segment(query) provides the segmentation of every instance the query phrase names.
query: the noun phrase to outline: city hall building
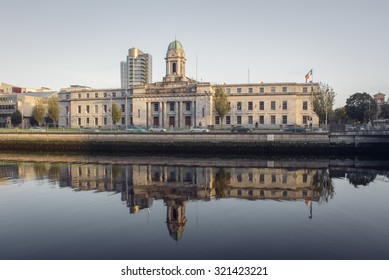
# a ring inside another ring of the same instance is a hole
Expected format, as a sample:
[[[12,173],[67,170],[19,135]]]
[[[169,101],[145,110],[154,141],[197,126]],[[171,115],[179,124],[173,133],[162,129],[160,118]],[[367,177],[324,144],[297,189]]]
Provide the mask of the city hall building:
[[[60,126],[76,128],[81,127],[97,127],[108,128],[113,126],[110,109],[114,102],[122,109],[122,120],[117,125],[125,127],[131,124],[144,127],[155,125],[170,129],[186,129],[192,125],[211,126],[215,128],[237,125],[241,125],[254,128],[283,126],[290,125],[307,125],[311,124],[318,125],[318,117],[313,113],[311,105],[312,93],[317,90],[319,84],[295,83],[268,83],[228,84],[218,85],[224,88],[230,103],[231,110],[222,120],[214,111],[214,85],[204,82],[200,82],[186,77],[186,61],[184,49],[181,43],[176,40],[169,44],[166,55],[166,74],[161,82],[137,84],[125,88],[109,89],[95,89],[87,87],[73,86],[59,92],[60,109]]]

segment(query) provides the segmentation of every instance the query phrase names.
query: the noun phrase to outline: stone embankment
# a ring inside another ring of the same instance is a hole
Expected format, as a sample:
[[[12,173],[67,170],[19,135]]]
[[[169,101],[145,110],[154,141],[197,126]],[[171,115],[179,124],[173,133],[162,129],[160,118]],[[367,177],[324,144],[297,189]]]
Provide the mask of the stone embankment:
[[[380,154],[389,152],[389,133],[383,131],[379,133],[360,132],[346,133],[271,133],[246,133],[242,134],[226,133],[200,133],[196,134],[182,133],[143,133],[137,134],[121,133],[0,133],[0,152],[46,152],[96,154],[120,154],[124,155],[141,154],[159,155],[163,154],[214,155],[289,155],[293,156],[298,155],[322,155],[361,154]]]

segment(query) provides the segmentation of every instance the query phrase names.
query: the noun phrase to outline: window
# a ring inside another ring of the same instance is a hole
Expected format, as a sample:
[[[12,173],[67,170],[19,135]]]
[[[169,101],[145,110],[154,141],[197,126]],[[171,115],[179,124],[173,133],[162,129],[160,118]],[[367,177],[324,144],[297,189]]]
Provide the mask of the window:
[[[259,104],[259,108],[260,110],[264,110],[264,101],[260,101]]]
[[[81,114],[81,110],[82,110],[80,105],[79,107],[78,105],[78,113]]]
[[[81,123],[81,118],[78,118],[78,126],[81,126],[82,122]]]
[[[253,93],[253,88],[248,88],[248,93]]]
[[[86,113],[89,114],[90,112],[90,106],[88,105],[86,105]]]
[[[174,75],[177,71],[176,68],[176,63],[173,63],[172,66],[172,71]]]
[[[308,124],[309,116],[303,116],[303,124],[306,124],[304,125]]]
[[[242,102],[237,102],[237,110],[242,110]]]
[[[220,117],[219,116],[215,116],[215,123],[216,125],[220,125]]]
[[[227,88],[226,91],[227,94],[230,94],[231,92],[231,88]]]
[[[287,87],[282,87],[282,92],[285,92],[283,93],[287,92]]]
[[[66,99],[69,100],[70,99],[70,95],[68,94],[66,94]]]
[[[121,111],[124,112],[125,112],[125,104],[121,104]]]
[[[121,92],[121,96],[124,97],[126,97],[126,93],[125,92]]]
[[[237,88],[237,93],[242,93],[242,88]]]
[[[205,108],[202,108],[202,117],[205,117]]]
[[[98,105],[95,105],[94,108],[94,113],[98,113]]]
[[[271,101],[271,110],[276,110],[276,101]]]
[[[282,118],[282,122],[283,124],[287,124],[287,115],[283,115]]]
[[[121,122],[122,125],[125,125],[125,117],[122,117]]]
[[[107,125],[107,117],[104,117],[104,125]]]
[[[259,181],[259,182],[263,184],[265,180],[265,178],[264,174],[260,174]],[[261,195],[262,193],[264,191],[261,191]]]
[[[303,175],[303,183],[307,183],[307,181],[308,177],[306,173],[304,174]]]
[[[287,182],[288,174],[286,173],[284,173],[282,177],[282,183],[286,184]]]
[[[271,92],[274,93],[276,92],[276,87],[271,87]]]
[[[81,99],[81,95],[82,94],[78,93],[78,98]]]
[[[264,116],[259,116],[259,124],[262,124],[263,126],[264,122]]]
[[[159,110],[159,103],[153,103],[154,107],[154,112],[158,112]]]
[[[308,88],[307,87],[303,87],[303,93],[307,93],[308,92]]]
[[[248,110],[253,110],[253,102],[248,102]]]
[[[264,87],[260,87],[259,89],[260,93],[264,93]]]
[[[86,95],[86,98],[90,99],[88,98],[90,98],[90,94],[88,92]]]
[[[271,180],[273,183],[276,182],[276,174],[271,174]]]
[[[248,124],[252,125],[253,123],[253,116],[248,116]]]
[[[90,123],[90,119],[88,118],[86,118],[86,125],[89,125]]]
[[[95,93],[95,98],[98,98],[98,93]]]
[[[288,109],[287,102],[288,101],[283,101],[282,104],[282,108],[283,110],[287,110]]]
[[[98,126],[98,118],[95,118],[95,126]]]
[[[174,102],[170,102],[169,104],[169,108],[170,112],[174,112],[175,108],[175,103]]]
[[[308,110],[308,101],[303,101],[303,110]]]
[[[138,109],[138,118],[140,118],[140,109]]]
[[[69,106],[66,106],[66,113],[69,113]]]
[[[271,118],[271,124],[274,125],[276,124],[276,116],[272,115]]]
[[[104,94],[105,99],[108,95],[105,91]]]
[[[231,116],[226,116],[226,124],[229,125],[231,124]]]
[[[254,173],[250,172],[248,174],[248,180],[249,182],[253,182],[253,174]]]
[[[107,113],[107,107],[109,106],[105,105],[104,106],[104,113]]]
[[[237,177],[237,182],[242,182],[242,174],[238,174]],[[238,195],[240,191],[238,189]]]
[[[186,102],[186,111],[190,111],[191,109],[191,102]]]
[[[241,116],[237,116],[237,124],[240,125],[242,124],[242,117]]]

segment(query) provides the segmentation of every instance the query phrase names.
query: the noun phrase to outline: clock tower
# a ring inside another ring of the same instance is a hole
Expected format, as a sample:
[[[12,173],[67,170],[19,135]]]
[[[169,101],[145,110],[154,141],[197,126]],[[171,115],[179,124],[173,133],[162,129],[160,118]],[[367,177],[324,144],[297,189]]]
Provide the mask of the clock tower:
[[[186,62],[185,53],[182,45],[179,41],[175,40],[169,44],[167,51],[165,61],[166,59],[166,75],[164,78],[164,82],[174,82],[185,81],[187,80],[185,70],[185,66]]]

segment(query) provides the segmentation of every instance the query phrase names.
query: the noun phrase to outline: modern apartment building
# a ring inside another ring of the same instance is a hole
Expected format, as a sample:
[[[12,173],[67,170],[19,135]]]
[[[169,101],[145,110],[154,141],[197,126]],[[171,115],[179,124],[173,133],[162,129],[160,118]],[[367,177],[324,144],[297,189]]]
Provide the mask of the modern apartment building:
[[[144,53],[140,50],[136,48],[129,49],[126,61],[122,61],[120,65],[121,71],[121,88],[126,89],[131,88],[134,86],[147,84],[152,82],[152,55]]]

